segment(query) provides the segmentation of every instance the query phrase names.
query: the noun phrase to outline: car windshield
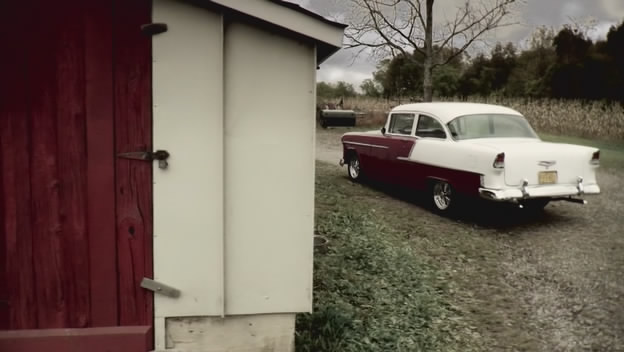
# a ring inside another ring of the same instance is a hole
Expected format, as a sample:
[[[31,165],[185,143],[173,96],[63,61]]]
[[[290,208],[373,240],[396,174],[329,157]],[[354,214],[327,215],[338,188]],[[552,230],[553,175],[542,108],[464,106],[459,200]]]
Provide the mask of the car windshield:
[[[521,116],[502,114],[476,114],[474,115],[466,115],[458,117],[451,121],[447,125],[455,140],[459,140],[483,138],[538,138],[536,134],[526,120]]]

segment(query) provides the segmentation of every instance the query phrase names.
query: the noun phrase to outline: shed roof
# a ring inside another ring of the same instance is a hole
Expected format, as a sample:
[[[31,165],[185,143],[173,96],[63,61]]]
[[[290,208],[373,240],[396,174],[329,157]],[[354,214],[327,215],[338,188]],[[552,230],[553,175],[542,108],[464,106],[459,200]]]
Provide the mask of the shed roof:
[[[440,119],[443,123],[447,123],[459,116],[477,114],[509,114],[522,116],[519,112],[510,108],[498,105],[475,103],[453,102],[434,102],[430,103],[422,103],[406,104],[395,107],[391,112],[417,112],[425,114],[429,113]]]
[[[211,4],[247,16],[251,17],[264,23],[275,26],[294,34],[301,36],[315,42],[317,50],[317,64],[319,64],[337,51],[342,47],[345,25],[328,19],[309,10],[303,8],[296,4],[281,0],[188,0],[195,3]]]
[[[304,8],[299,5],[298,4],[283,0],[268,0],[270,1],[289,8],[296,11],[317,19],[328,24],[344,29],[349,26],[348,25],[330,20],[314,12]]]

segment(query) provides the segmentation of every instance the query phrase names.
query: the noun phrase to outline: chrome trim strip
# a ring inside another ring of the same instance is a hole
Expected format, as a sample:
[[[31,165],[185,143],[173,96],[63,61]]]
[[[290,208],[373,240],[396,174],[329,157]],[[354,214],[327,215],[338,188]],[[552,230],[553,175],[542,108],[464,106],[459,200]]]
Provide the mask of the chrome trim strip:
[[[349,144],[363,146],[365,146],[377,148],[388,149],[388,146],[377,145],[364,143],[354,142],[349,141],[345,141],[342,143]]]

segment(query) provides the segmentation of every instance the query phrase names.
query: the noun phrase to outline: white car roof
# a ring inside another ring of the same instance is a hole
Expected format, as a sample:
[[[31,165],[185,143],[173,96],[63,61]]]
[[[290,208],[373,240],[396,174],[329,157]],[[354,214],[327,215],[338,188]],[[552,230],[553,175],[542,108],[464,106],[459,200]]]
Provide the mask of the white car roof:
[[[523,115],[513,109],[498,105],[474,103],[454,102],[434,102],[430,103],[422,103],[406,104],[395,107],[391,112],[416,112],[426,114],[430,114],[436,117],[446,124],[455,118],[459,116],[475,114],[508,114],[521,116]]]

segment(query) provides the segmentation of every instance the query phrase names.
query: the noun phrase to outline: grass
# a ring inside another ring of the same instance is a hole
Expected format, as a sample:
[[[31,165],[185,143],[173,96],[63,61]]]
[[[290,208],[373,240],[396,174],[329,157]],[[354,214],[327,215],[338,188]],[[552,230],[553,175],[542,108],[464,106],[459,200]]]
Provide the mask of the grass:
[[[559,241],[563,226],[576,226],[566,211],[582,212],[571,205],[537,218],[499,207],[476,206],[477,214],[467,211],[465,216],[450,219],[436,215],[423,206],[423,199],[406,195],[402,191],[372,184],[358,184],[348,181],[344,169],[318,161],[316,185],[316,231],[330,240],[326,250],[315,252],[314,301],[313,314],[298,314],[296,332],[296,351],[469,351],[504,350],[512,346],[518,350],[533,351],[543,348],[542,324],[530,314],[533,305],[523,296],[522,286],[531,291],[534,284],[548,282],[535,268],[534,257],[524,252],[521,245],[531,241]],[[541,134],[544,140],[595,146],[602,150],[602,168],[609,170],[609,175],[617,175],[624,167],[624,148],[623,144]],[[555,236],[548,235],[549,228],[556,228]],[[555,270],[551,274],[558,277],[564,274]],[[550,264],[555,268],[562,263],[556,261]]]
[[[560,266],[569,262],[549,253],[561,247],[561,236],[571,231],[585,243],[582,231],[567,228],[586,224],[586,219],[568,218],[568,206],[537,218],[507,211],[501,207],[473,207],[479,212],[454,219],[439,217],[422,207],[420,201],[395,190],[369,184],[359,185],[348,181],[344,170],[318,161],[316,187],[316,231],[330,240],[327,250],[315,253],[314,308],[313,314],[302,314],[297,317],[296,351],[466,351],[509,350],[510,346],[523,351],[543,350],[545,340],[544,326],[550,326],[532,315],[535,302],[522,296],[552,284],[555,289],[581,281],[578,277],[568,283],[565,271]],[[580,137],[568,137],[540,132],[541,138],[546,141],[594,146],[601,149],[601,169],[608,171],[602,175],[611,179],[624,169],[624,142],[611,140],[592,140]],[[359,126],[353,129],[330,129],[319,135],[323,138],[334,139],[346,131],[369,130],[372,126]],[[574,250],[584,247],[574,238],[566,238]],[[553,302],[546,302],[544,307],[535,308],[539,312],[553,310]],[[572,302],[588,296],[586,292],[579,296],[564,296]],[[608,212],[611,205],[602,204],[601,217]],[[608,235],[605,248],[615,249]],[[607,264],[617,267],[615,260],[608,260]],[[529,247],[530,241],[536,241],[535,248]],[[542,256],[553,259],[535,261]],[[569,307],[559,304],[566,313]],[[542,248],[552,241],[550,249]],[[599,221],[598,214],[590,218]],[[574,214],[582,212],[574,208]]]
[[[462,320],[463,312],[451,304],[448,295],[453,290],[443,269],[430,257],[424,260],[410,244],[413,233],[426,233],[426,224],[419,218],[398,219],[393,209],[384,207],[377,201],[382,195],[364,186],[347,181],[341,169],[319,162],[317,166],[316,201],[316,231],[329,239],[328,251],[315,254],[314,301],[314,313],[298,315],[296,341],[297,351],[468,351],[477,344],[472,331]]]
[[[541,138],[546,141],[558,143],[565,143],[589,146],[599,148],[601,152],[601,167],[609,169],[624,169],[624,142],[608,141],[600,141],[577,137],[572,137],[560,136],[542,133],[539,134]]]

